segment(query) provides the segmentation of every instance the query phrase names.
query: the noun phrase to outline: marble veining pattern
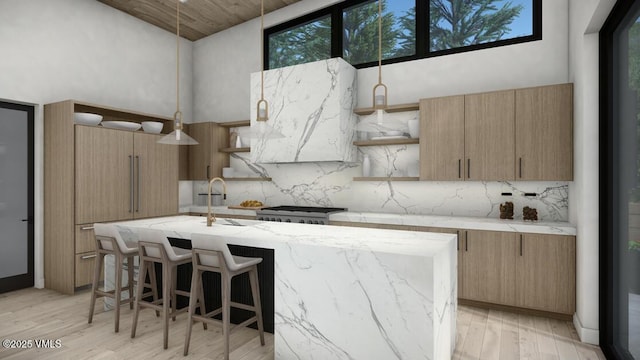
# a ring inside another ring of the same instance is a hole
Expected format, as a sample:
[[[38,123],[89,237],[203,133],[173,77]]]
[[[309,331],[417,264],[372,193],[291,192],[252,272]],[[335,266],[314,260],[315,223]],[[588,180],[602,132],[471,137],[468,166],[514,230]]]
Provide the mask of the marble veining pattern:
[[[449,359],[455,346],[456,286],[456,273],[457,261],[455,236],[451,235],[372,229],[364,229],[272,223],[240,220],[244,226],[225,226],[220,222],[207,229],[201,217],[178,216],[116,223],[124,239],[136,241],[138,228],[154,228],[163,230],[167,236],[189,239],[192,233],[209,233],[221,235],[234,244],[274,249],[275,271],[275,359]]]
[[[268,124],[279,130],[286,137],[282,139],[252,139],[251,144],[252,150],[251,163],[275,163],[329,161],[355,161],[356,151],[353,142],[356,137],[355,128],[356,116],[353,112],[355,107],[356,69],[340,58],[335,58],[309,63],[264,71],[264,95],[270,106]],[[257,126],[255,105],[260,98],[260,73],[252,73],[251,78],[251,102],[250,109],[252,128]]]

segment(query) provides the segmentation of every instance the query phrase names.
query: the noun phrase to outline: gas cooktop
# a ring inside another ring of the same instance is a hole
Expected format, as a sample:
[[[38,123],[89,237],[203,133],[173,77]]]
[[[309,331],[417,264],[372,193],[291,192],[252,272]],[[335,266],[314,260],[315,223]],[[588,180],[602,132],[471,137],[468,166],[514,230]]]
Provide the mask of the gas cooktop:
[[[303,212],[311,213],[315,212],[316,213],[328,213],[344,211],[348,209],[344,208],[319,207],[305,206],[277,206],[271,207],[264,208],[261,210],[278,211]]]

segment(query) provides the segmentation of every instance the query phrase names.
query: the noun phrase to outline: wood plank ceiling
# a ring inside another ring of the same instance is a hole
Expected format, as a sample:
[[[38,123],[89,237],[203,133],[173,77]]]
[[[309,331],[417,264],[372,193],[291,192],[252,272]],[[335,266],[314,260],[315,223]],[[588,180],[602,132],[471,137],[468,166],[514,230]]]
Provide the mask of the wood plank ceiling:
[[[181,20],[180,32],[181,37],[194,41],[260,16],[260,0],[191,0],[180,4]],[[103,3],[175,34],[176,30],[176,0],[98,0]],[[265,14],[299,1],[300,0],[264,0]]]

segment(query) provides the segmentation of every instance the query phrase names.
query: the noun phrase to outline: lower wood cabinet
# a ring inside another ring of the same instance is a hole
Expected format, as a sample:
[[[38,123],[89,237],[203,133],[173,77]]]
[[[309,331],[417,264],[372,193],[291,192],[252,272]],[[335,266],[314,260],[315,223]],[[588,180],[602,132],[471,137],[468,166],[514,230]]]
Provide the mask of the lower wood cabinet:
[[[332,221],[329,225],[334,225],[445,233],[458,234],[458,298],[482,303],[495,304],[560,314],[564,317],[575,314],[576,273],[576,255],[575,236],[506,232],[400,225],[357,223]]]
[[[465,237],[464,246],[461,250],[463,269],[462,273],[463,285],[459,294],[460,298],[506,305],[516,305],[516,299],[516,234],[508,232],[465,230]]]
[[[575,260],[576,255],[575,236],[533,234],[519,234],[519,252],[516,258],[516,279],[517,287],[516,306],[572,315],[575,311],[575,294],[576,288],[575,269],[576,265]]]

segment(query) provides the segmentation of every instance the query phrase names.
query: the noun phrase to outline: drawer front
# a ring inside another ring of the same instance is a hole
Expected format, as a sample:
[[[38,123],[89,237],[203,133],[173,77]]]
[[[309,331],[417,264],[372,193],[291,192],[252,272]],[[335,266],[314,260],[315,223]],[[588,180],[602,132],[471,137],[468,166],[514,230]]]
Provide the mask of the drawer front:
[[[92,284],[95,264],[97,258],[95,252],[86,252],[88,253],[77,254],[75,260],[75,287],[79,287]],[[101,270],[101,281],[103,277]]]
[[[95,238],[93,228],[93,224],[85,224],[83,225],[76,225],[75,230],[75,254],[80,254],[88,252],[92,252],[96,251]]]

